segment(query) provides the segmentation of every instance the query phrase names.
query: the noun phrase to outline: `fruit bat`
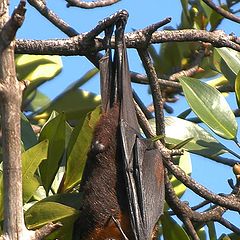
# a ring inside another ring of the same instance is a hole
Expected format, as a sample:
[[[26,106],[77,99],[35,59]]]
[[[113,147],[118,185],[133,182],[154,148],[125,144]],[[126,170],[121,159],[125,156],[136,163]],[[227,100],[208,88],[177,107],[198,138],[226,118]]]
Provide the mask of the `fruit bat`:
[[[115,43],[114,56],[112,57],[112,50],[110,44],[110,40],[113,33],[113,26],[109,27],[105,30],[105,42],[107,46],[106,54],[100,61],[101,94],[102,100],[102,114],[95,128],[91,148],[88,155],[80,187],[80,191],[83,195],[79,218],[74,225],[74,239],[81,240],[104,240],[108,239],[125,240],[145,240],[154,239],[154,231],[156,223],[162,213],[164,201],[164,177],[161,151],[156,149],[152,141],[142,138],[139,128],[133,100],[129,69],[124,36],[124,30],[127,18],[125,10],[122,15],[115,24]]]

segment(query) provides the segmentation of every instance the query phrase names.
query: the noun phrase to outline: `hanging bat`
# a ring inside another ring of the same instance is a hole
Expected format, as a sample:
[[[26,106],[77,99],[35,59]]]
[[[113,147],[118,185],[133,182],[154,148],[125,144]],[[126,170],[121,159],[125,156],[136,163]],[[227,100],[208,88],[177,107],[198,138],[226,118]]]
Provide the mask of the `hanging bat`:
[[[105,55],[100,61],[101,92],[102,102],[102,114],[95,128],[91,148],[89,152],[79,191],[83,193],[82,206],[80,210],[80,217],[75,224],[74,229],[74,239],[81,240],[104,240],[108,239],[123,240],[147,240],[154,239],[154,231],[156,223],[162,213],[164,201],[164,177],[161,153],[156,149],[151,141],[141,137],[134,105],[130,80],[129,70],[124,37],[124,30],[128,13],[122,10],[122,15],[116,23],[115,38],[115,47],[113,61],[111,54],[110,41],[113,31],[113,26],[106,29],[105,34],[105,38],[108,48]]]

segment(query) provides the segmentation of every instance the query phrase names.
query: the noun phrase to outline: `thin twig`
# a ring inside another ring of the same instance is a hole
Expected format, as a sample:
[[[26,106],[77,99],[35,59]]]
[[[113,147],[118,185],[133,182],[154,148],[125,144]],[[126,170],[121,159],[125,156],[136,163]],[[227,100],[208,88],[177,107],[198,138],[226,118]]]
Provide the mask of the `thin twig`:
[[[147,85],[149,84],[149,80],[148,80],[147,76],[139,73],[133,72],[131,72],[131,78],[132,82],[143,84],[147,84]],[[159,82],[160,86],[165,87],[175,88],[179,90],[183,89],[182,88],[180,84],[180,83],[167,80],[168,79],[164,79],[158,78],[158,84]]]
[[[219,6],[215,5],[213,1],[209,0],[203,0],[208,6],[224,17],[230,20],[235,22],[240,23],[240,17],[239,17],[224,9]]]
[[[149,79],[153,100],[155,112],[156,126],[156,134],[159,135],[164,136],[165,134],[164,118],[163,109],[163,102],[161,94],[160,85],[159,87],[157,75],[153,65],[149,54],[147,51],[148,50],[138,49],[138,53],[141,59],[146,72]],[[164,143],[163,139],[162,142]]]
[[[190,208],[193,210],[194,210],[194,211],[199,209],[205,206],[210,203],[209,200],[204,200],[204,201]]]
[[[218,222],[224,226],[240,236],[240,229],[233,224],[224,218],[222,217],[216,220]]]
[[[192,239],[196,240],[200,240],[199,239],[195,230],[190,220],[190,216],[192,215],[191,209],[184,203],[180,201],[175,192],[169,179],[167,170],[165,170],[164,176],[165,176],[164,180],[165,184],[165,197],[166,201],[171,208],[178,217],[180,219],[184,222],[187,231],[192,238]]]
[[[103,7],[112,5],[120,1],[121,0],[100,0],[87,2],[80,0],[65,0],[69,3],[67,3],[67,7],[78,7],[86,9],[91,9],[99,7]]]
[[[72,37],[78,35],[79,33],[64,21],[56,14],[55,14],[52,10],[48,9],[44,1],[34,0],[28,0],[28,3],[38,10],[38,12],[51,22],[54,25],[58,28],[64,33],[70,37]]]
[[[34,240],[41,240],[45,238],[47,236],[61,227],[62,227],[62,224],[60,223],[48,223],[48,224],[39,229],[38,228],[35,232]]]
[[[152,113],[150,112],[140,98],[134,90],[133,91],[133,97],[134,99],[141,109],[146,117],[148,118],[146,119],[152,119],[153,117]]]
[[[173,74],[169,77],[169,80],[174,81],[178,80],[179,77],[184,76],[188,76],[188,77],[192,76],[197,72],[200,70],[199,66],[202,61],[202,60],[204,56],[205,55],[203,50],[202,50],[197,54],[196,55],[196,56],[191,65],[192,66],[187,69],[183,70],[182,70]]]

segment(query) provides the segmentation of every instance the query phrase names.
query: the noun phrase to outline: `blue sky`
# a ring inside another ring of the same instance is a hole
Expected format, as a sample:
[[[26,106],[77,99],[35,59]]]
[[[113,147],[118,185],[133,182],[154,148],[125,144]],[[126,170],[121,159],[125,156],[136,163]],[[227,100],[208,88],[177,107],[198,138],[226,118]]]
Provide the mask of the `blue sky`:
[[[129,13],[129,18],[126,30],[128,33],[134,29],[143,28],[151,24],[161,20],[166,17],[172,17],[172,22],[168,25],[174,27],[180,22],[181,7],[180,0],[170,0],[166,1],[156,0],[141,1],[135,0],[124,0],[112,6],[104,8],[88,10],[75,8],[66,8],[66,3],[62,0],[47,0],[48,6],[79,32],[86,32],[93,28],[99,21],[120,9],[126,9]],[[234,177],[230,168],[216,164],[206,159],[193,156],[193,177],[200,182],[214,191],[219,192],[226,192],[230,191],[226,179]],[[61,92],[73,81],[77,80],[87,71],[93,67],[91,63],[83,57],[78,57],[63,57],[63,70],[56,80],[47,83],[40,89],[52,99]],[[17,38],[34,39],[68,38],[57,29],[28,4],[27,7],[26,19],[23,26],[17,34]],[[141,63],[134,50],[128,50],[130,66],[131,70],[142,73],[144,73]],[[90,82],[83,86],[84,89],[99,94],[99,76],[93,78]],[[147,86],[134,85],[138,93],[146,104],[151,103],[151,97],[147,93]],[[223,23],[222,28],[228,33],[234,32],[238,35],[240,28],[238,25],[226,20]],[[188,104],[182,98],[177,105],[174,115],[176,115],[184,110]],[[188,192],[183,199],[189,201],[190,198],[192,203],[197,204],[200,200],[193,196],[191,192]],[[11,9],[18,4],[17,0],[11,1]],[[218,228],[219,234],[226,229]],[[234,106],[234,97],[231,102]],[[231,147],[236,150],[232,144]],[[236,221],[237,224],[237,218],[234,218]]]

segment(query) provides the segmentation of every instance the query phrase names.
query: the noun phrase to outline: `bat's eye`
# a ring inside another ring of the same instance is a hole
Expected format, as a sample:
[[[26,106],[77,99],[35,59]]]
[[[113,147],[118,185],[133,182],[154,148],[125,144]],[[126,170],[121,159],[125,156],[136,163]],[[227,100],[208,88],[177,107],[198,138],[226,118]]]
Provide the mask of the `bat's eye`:
[[[97,140],[92,144],[92,150],[96,152],[103,152],[105,150],[105,146]]]

